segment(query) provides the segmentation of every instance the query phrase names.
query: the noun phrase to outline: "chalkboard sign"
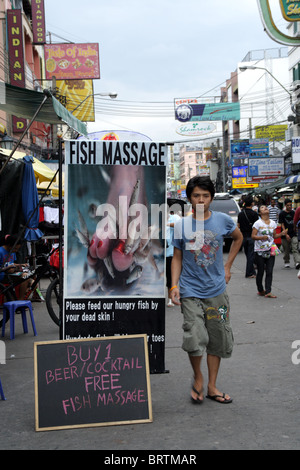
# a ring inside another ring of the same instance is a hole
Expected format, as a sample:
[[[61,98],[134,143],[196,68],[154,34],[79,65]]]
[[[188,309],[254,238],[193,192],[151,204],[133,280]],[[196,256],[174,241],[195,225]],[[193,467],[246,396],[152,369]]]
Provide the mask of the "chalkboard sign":
[[[107,337],[92,339],[34,343],[35,396],[36,431],[45,431],[61,429],[152,422],[152,411],[147,340],[146,335],[133,335],[129,336]]]

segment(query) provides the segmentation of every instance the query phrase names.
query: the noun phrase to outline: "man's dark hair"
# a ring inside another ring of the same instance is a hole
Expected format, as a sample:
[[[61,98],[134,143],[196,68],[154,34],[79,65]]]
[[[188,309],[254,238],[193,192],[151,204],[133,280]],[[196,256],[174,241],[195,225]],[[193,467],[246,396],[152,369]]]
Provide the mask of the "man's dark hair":
[[[253,197],[251,196],[246,196],[244,200],[245,207],[247,207],[251,206],[251,205],[253,202]]]
[[[292,203],[292,200],[290,199],[285,199],[284,204],[286,205],[288,203]]]
[[[214,184],[213,183],[209,177],[207,177],[195,176],[188,181],[186,189],[186,194],[188,199],[190,200],[191,195],[195,187],[198,187],[204,190],[210,191],[211,197],[213,199],[215,192]]]

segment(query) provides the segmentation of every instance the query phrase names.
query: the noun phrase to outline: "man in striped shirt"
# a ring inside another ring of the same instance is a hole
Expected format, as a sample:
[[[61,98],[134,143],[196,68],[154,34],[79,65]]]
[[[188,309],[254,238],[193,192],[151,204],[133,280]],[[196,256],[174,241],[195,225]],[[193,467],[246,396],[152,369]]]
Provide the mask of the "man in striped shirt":
[[[275,199],[271,199],[271,202],[269,206],[268,205],[269,214],[269,218],[277,223],[278,223],[278,221],[280,210],[276,205],[276,203]]]

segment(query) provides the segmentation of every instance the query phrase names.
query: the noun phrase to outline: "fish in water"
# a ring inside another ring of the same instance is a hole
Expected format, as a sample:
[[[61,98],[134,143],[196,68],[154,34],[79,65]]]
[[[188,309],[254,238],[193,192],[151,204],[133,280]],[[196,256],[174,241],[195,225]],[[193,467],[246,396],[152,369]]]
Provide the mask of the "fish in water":
[[[129,276],[126,280],[126,283],[127,285],[130,284],[140,278],[142,274],[143,268],[141,266],[137,265],[132,271]]]
[[[84,281],[81,287],[81,290],[86,294],[90,294],[96,292],[100,287],[101,289],[101,283],[98,279],[94,278],[90,278],[92,279],[86,279],[88,280]]]

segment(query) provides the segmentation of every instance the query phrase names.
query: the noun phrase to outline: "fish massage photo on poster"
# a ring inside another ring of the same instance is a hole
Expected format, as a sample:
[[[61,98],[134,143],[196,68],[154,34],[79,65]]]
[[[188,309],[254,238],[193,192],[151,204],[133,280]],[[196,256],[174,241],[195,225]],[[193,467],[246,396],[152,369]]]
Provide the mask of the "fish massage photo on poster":
[[[63,338],[67,339],[147,333],[149,348],[150,371],[164,370],[165,310],[165,247],[166,207],[166,173],[167,145],[150,142],[129,143],[109,141],[94,141],[88,142],[68,141],[66,145],[65,192],[65,229]]]

